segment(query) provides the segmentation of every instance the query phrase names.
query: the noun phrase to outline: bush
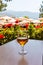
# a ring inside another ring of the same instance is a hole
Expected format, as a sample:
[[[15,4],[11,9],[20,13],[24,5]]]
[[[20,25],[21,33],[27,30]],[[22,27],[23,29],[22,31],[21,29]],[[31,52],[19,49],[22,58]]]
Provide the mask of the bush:
[[[23,33],[20,31],[20,26],[19,25],[15,25],[10,27],[7,27],[3,28],[5,27],[0,28],[0,45],[5,44],[5,43],[15,39],[17,38],[17,34],[19,33]],[[28,35],[29,35],[30,39],[34,39],[43,40],[43,25],[41,24],[36,25],[32,23],[31,22],[28,26],[28,30],[26,27],[27,31]]]

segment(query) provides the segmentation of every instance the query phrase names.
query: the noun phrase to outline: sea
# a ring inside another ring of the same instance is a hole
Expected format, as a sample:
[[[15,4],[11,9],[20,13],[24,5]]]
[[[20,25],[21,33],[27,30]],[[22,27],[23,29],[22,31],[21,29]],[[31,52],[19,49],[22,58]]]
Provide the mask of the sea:
[[[39,18],[39,14],[41,14],[37,12],[33,12],[25,11],[15,11],[11,10],[8,10],[0,12],[0,16],[2,16],[6,15],[12,17],[19,17],[28,16],[30,18],[34,19],[38,19]]]

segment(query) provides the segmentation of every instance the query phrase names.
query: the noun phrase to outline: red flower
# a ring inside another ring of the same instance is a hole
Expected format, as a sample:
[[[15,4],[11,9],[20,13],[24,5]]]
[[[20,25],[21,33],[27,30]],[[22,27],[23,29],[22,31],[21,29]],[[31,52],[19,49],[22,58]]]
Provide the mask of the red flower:
[[[40,28],[40,25],[38,25],[34,27],[37,29]]]
[[[25,25],[26,29],[28,29],[29,24],[27,22]]]
[[[19,23],[19,22],[18,18],[15,22],[15,23]]]
[[[12,25],[11,23],[4,25],[4,28],[9,27],[13,26]]]
[[[0,34],[0,39],[4,39],[2,38],[6,37],[2,34]]]
[[[40,24],[42,28],[43,24],[43,23]]]

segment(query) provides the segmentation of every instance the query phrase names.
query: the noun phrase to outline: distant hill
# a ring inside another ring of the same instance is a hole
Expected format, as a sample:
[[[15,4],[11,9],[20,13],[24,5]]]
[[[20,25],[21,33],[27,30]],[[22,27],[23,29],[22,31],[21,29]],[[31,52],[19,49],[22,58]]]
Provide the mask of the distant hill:
[[[18,17],[27,16],[30,18],[37,19],[39,17],[39,13],[38,12],[34,12],[22,11],[9,11],[11,10],[8,11],[0,12],[0,16],[3,15],[1,16],[6,15],[14,17]]]

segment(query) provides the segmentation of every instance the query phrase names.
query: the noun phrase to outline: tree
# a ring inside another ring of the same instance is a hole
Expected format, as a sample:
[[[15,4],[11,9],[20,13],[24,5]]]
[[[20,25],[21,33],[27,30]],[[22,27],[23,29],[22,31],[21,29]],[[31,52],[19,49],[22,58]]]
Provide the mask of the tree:
[[[42,18],[43,16],[43,0],[41,6],[39,10],[40,11],[39,18]]]
[[[7,6],[7,3],[5,5],[5,2],[4,4],[2,0],[0,0],[0,11],[5,11]],[[4,0],[7,2],[8,2],[13,1],[11,0]]]
[[[0,11],[2,11],[6,10],[7,4],[3,3],[2,0],[0,0]]]

